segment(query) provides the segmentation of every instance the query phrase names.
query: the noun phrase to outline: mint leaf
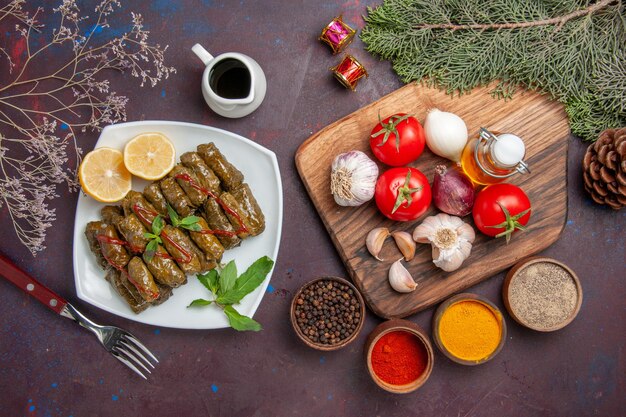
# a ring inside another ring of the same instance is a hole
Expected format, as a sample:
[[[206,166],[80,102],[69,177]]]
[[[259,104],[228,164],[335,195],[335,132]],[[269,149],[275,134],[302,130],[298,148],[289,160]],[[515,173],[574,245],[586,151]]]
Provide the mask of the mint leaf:
[[[201,227],[198,222],[199,222],[200,218],[196,216],[191,215],[186,217],[179,222],[180,227],[181,227],[188,230],[195,231],[200,231]]]
[[[191,215],[184,218],[180,221],[180,225],[185,226],[192,225],[198,222],[200,219],[199,217]]]
[[[210,305],[212,302],[211,300],[201,299],[194,299],[187,307],[187,308],[192,307],[201,307]]]
[[[152,224],[152,233],[157,236],[159,236],[164,226],[164,222],[162,217],[161,215],[157,215],[153,221]]]
[[[217,270],[213,269],[205,274],[198,274],[197,277],[201,284],[207,288],[210,291],[215,294],[217,294],[219,287],[219,275]]]
[[[260,324],[254,320],[237,312],[231,305],[225,306],[223,311],[227,316],[231,327],[238,331],[260,331],[262,328]]]
[[[273,260],[266,256],[260,258],[251,265],[236,281],[232,290],[227,290],[222,287],[222,291],[218,299],[220,304],[232,304],[237,303],[247,295],[256,289],[264,280],[274,264]]]
[[[152,240],[147,244],[145,252],[146,259],[149,263],[150,262],[154,256],[158,248],[158,243],[156,239]]]
[[[153,234],[148,232],[144,232],[143,237],[147,239],[156,239],[159,237]]]
[[[193,223],[195,224],[187,225],[181,225],[181,227],[185,228],[185,229],[193,231],[198,232],[202,230],[202,227],[197,223]]]
[[[171,206],[168,202],[167,207],[167,209],[169,217],[171,222],[174,227],[177,227],[179,223],[179,216]]]
[[[220,274],[219,281],[219,293],[224,294],[231,290],[235,284],[237,277],[237,271],[236,266],[234,260],[231,260],[223,269]]]

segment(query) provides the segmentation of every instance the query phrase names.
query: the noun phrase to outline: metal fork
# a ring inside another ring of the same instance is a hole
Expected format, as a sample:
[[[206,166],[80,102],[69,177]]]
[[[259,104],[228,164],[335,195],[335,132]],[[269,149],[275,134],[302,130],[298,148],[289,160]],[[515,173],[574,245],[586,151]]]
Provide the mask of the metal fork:
[[[103,326],[95,323],[86,317],[67,301],[43,285],[0,254],[0,274],[23,291],[33,297],[59,315],[69,318],[96,335],[103,347],[117,359],[145,379],[147,379],[140,369],[150,374],[155,365],[151,362],[158,363],[158,359],[135,337],[130,333],[120,328],[112,326]]]

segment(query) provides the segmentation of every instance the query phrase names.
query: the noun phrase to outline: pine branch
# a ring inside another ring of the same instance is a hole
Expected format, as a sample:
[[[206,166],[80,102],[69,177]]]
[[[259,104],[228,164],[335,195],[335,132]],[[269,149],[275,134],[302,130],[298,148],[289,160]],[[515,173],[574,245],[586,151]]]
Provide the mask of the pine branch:
[[[426,85],[445,89],[448,94],[462,94],[476,87],[498,81],[491,94],[499,98],[511,98],[518,88],[544,91],[552,98],[565,104],[573,133],[591,141],[595,140],[602,129],[626,126],[625,98],[626,94],[626,11],[622,0],[601,0],[592,4],[585,0],[550,0],[540,1],[514,0],[449,0],[385,0],[381,6],[367,9],[366,24],[360,35],[370,53],[392,61],[394,69],[404,82],[421,81]]]
[[[429,29],[433,30],[440,29],[453,30],[451,31],[472,29],[475,30],[481,30],[519,29],[537,26],[556,26],[559,28],[569,21],[576,18],[592,14],[610,5],[618,3],[618,0],[603,0],[586,8],[561,16],[534,21],[510,23],[490,24],[454,24],[450,23],[444,24],[423,24],[413,27],[416,29]]]

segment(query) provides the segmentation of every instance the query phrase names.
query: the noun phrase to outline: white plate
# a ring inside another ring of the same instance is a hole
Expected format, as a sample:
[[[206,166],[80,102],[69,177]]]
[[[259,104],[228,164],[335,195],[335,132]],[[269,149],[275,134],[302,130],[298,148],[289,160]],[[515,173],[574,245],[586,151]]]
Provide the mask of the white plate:
[[[133,137],[144,132],[161,132],[173,142],[177,152],[177,161],[181,153],[195,150],[199,144],[214,142],[227,159],[243,173],[265,215],[266,223],[265,231],[260,235],[244,240],[239,247],[225,252],[223,262],[235,260],[239,273],[243,272],[256,260],[265,255],[276,261],[280,241],[282,222],[282,187],[277,159],[273,152],[245,138],[227,131],[205,126],[187,123],[163,121],[142,121],[107,126],[102,132],[95,147],[110,147],[123,150],[124,145]],[[74,228],[73,262],[76,288],[78,297],[91,304],[122,317],[156,326],[192,329],[212,329],[228,327],[228,321],[219,307],[187,308],[190,302],[197,298],[210,298],[210,294],[193,275],[188,277],[188,283],[174,290],[171,298],[159,306],[151,307],[139,314],[135,314],[104,278],[104,272],[97,264],[84,235],[85,226],[89,221],[98,220],[100,210],[104,205],[81,193],[78,200]],[[235,306],[240,313],[252,317],[263,297],[271,277],[271,270],[262,285]],[[133,177],[133,189],[141,191],[149,182]]]

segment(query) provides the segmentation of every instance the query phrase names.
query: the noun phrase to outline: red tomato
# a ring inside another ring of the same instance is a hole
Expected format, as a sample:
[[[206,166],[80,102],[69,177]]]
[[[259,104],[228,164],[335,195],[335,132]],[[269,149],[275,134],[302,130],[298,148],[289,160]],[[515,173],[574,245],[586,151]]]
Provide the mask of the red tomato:
[[[370,138],[370,146],[375,156],[382,162],[388,165],[395,166],[402,166],[414,161],[420,156],[423,151],[425,144],[425,136],[423,128],[417,119],[412,116],[403,113],[399,113],[391,116],[383,120],[379,119],[379,123],[373,128]]]
[[[380,211],[387,217],[393,220],[404,221],[408,221],[416,219],[426,212],[431,202],[431,189],[428,181],[425,175],[417,169],[409,167],[389,169],[378,178],[375,189],[375,201]]]
[[[510,239],[511,234],[517,230],[525,230],[524,226],[528,223],[531,212],[531,204],[528,197],[521,188],[511,184],[495,184],[487,187],[479,192],[475,200],[472,212],[475,224],[481,232],[489,236],[497,237],[506,236],[507,244]]]

